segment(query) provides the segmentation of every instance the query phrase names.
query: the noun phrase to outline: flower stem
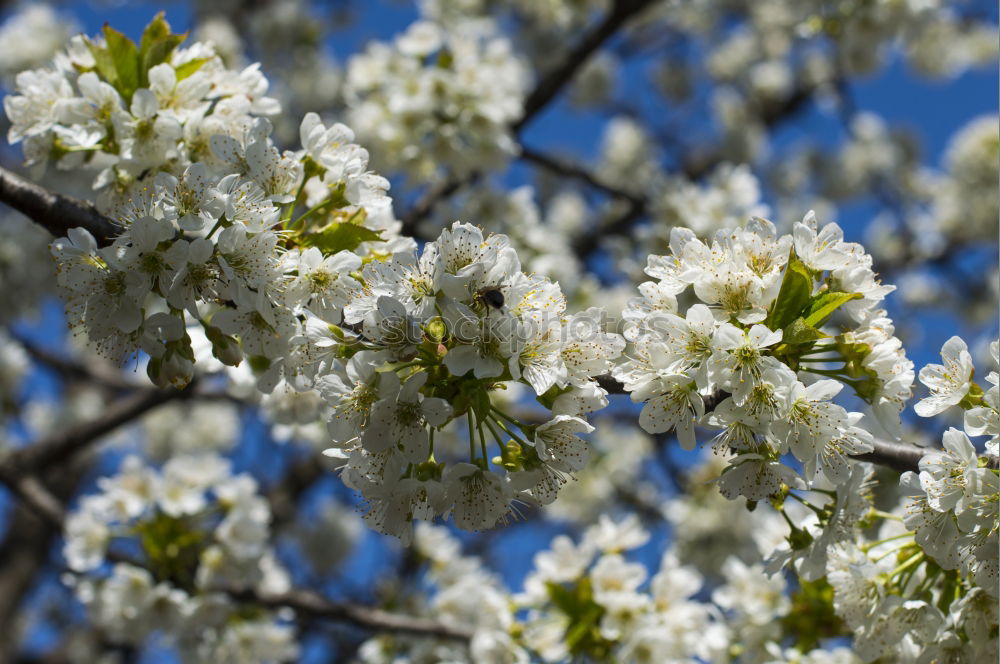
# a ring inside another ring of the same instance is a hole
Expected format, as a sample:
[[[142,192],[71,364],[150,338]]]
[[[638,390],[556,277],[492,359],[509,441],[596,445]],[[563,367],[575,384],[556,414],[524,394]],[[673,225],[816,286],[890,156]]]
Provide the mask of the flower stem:
[[[889,573],[889,578],[892,578],[920,563],[924,556],[923,551],[919,551],[902,563]]]
[[[521,424],[518,420],[508,415],[496,407],[495,405],[491,404],[491,410],[495,413],[515,426],[520,428]]]
[[[495,419],[496,424],[505,432],[510,436],[517,442],[523,446],[529,446],[529,444],[519,436],[511,431],[501,420]]]
[[[468,431],[469,441],[469,447],[470,463],[475,463],[475,441],[474,432],[473,413],[471,407],[467,412]]]

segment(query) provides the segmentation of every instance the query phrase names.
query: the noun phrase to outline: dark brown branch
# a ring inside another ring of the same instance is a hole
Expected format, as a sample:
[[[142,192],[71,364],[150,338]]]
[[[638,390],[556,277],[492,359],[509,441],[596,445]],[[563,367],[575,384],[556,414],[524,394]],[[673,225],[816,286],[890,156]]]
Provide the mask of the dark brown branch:
[[[66,461],[74,457],[108,433],[165,403],[194,395],[193,385],[183,390],[167,389],[148,389],[139,391],[114,403],[106,409],[101,417],[75,426],[70,430],[54,434],[31,445],[12,451],[0,460],[0,477],[38,471],[54,464]]]
[[[288,607],[304,616],[315,618],[344,622],[375,631],[452,640],[469,641],[473,634],[470,629],[421,618],[388,612],[383,610],[351,603],[332,601],[310,590],[295,590],[283,593],[261,593],[248,590],[233,589],[224,591],[236,600],[275,609]]]
[[[46,229],[55,237],[64,237],[71,228],[82,227],[89,231],[101,246],[107,246],[121,231],[113,222],[99,213],[90,203],[52,192],[0,166],[0,201],[21,212]]]
[[[591,56],[631,18],[651,4],[651,0],[615,0],[613,7],[603,21],[582,37],[580,41],[564,56],[559,64],[543,76],[525,100],[523,116],[512,126],[515,133],[519,131],[544,108],[572,79],[578,70],[583,67]]]
[[[653,0],[615,0],[613,8],[600,24],[584,35],[578,43],[562,57],[561,62],[543,76],[525,99],[523,115],[511,126],[512,132],[517,133],[550,103],[555,96],[570,82],[575,74],[600,47],[632,17],[651,4]],[[438,202],[451,195],[464,185],[474,182],[482,175],[477,172],[454,176],[427,190],[412,208],[400,216],[403,226],[402,235],[416,236],[417,227],[422,220],[429,216]]]
[[[593,188],[620,199],[627,201],[633,205],[644,207],[645,203],[641,197],[617,187],[601,181],[585,169],[567,161],[535,151],[522,145],[519,157],[533,163],[561,176],[576,179]]]

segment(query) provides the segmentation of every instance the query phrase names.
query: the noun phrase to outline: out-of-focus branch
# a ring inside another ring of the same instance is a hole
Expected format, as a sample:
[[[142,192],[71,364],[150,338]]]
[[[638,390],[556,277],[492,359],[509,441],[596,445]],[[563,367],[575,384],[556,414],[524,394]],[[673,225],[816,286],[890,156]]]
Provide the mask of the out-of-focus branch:
[[[452,640],[467,641],[472,638],[472,631],[465,627],[456,626],[422,618],[393,613],[353,603],[332,601],[310,590],[294,590],[283,593],[263,593],[240,589],[232,589],[224,591],[236,600],[270,608],[289,608],[306,617],[344,622],[375,631]]]
[[[585,34],[576,45],[563,56],[558,64],[542,76],[534,88],[525,99],[523,115],[511,126],[513,132],[517,133],[545,108],[568,83],[589,58],[631,18],[651,4],[653,0],[615,0],[611,10],[600,23]],[[438,202],[454,193],[463,186],[481,177],[481,173],[473,172],[460,177],[456,176],[442,182],[431,188],[406,212],[400,216],[403,226],[402,231],[404,235],[415,236],[419,223],[431,213]]]
[[[429,216],[438,202],[449,197],[465,185],[475,182],[482,175],[474,172],[465,179],[459,179],[455,178],[443,181],[427,190],[413,206],[399,218],[402,223],[401,235],[415,237],[418,232],[418,226],[421,221]]]
[[[52,192],[0,166],[0,201],[21,212],[46,229],[55,237],[65,236],[71,228],[82,227],[89,231],[101,246],[107,246],[119,233],[119,228],[109,219],[100,214],[90,203]]]
[[[37,514],[50,524],[61,528],[65,518],[65,511],[59,499],[42,484],[34,474],[12,472],[5,469],[0,475],[0,481],[4,484]]]
[[[563,56],[560,63],[543,76],[525,100],[523,116],[513,125],[514,132],[518,132],[554,98],[598,49],[609,39],[631,18],[651,4],[653,0],[615,0],[612,8],[601,23],[585,34],[575,46]]]
[[[22,346],[32,360],[51,369],[65,378],[92,383],[114,390],[133,390],[136,386],[127,382],[118,373],[106,366],[92,363],[83,363],[48,350],[30,339],[9,329],[10,334],[16,342]]]
[[[0,664],[7,664],[24,653],[17,653],[20,646],[23,615],[20,607],[35,584],[36,577],[47,563],[52,546],[62,529],[61,513],[63,505],[74,492],[86,473],[85,465],[76,463],[52,473],[47,488],[34,476],[17,478],[11,492],[24,497],[19,503],[15,503],[9,511],[6,533],[0,545],[0,633],[5,635],[0,641]]]
[[[311,455],[292,464],[287,471],[283,479],[268,492],[267,496],[271,509],[273,526],[278,527],[293,520],[297,511],[299,498],[318,480],[325,475],[325,469],[320,458],[315,455]]]
[[[593,188],[620,199],[627,201],[633,205],[645,207],[645,202],[641,197],[617,187],[604,182],[585,169],[567,161],[522,146],[520,154],[521,158],[542,167],[551,172],[564,177],[576,179]]]
[[[573,249],[577,255],[584,258],[599,247],[603,238],[610,236],[624,235],[630,231],[634,224],[646,214],[649,208],[648,202],[644,197],[634,195],[624,199],[629,201],[628,207],[618,216],[595,231],[578,236],[573,243]],[[772,128],[782,121],[793,116],[803,109],[816,90],[810,87],[802,87],[782,101],[768,105],[760,109],[759,117],[766,127]],[[701,152],[696,151],[686,156],[681,163],[681,170],[688,179],[695,180],[701,178],[724,160],[724,156],[720,148]],[[567,172],[566,174],[581,179],[578,173]],[[598,186],[604,190],[608,189]]]
[[[111,404],[100,418],[76,425],[72,429],[54,434],[33,444],[11,451],[0,460],[0,478],[38,471],[73,458],[108,433],[163,404],[194,395],[194,386],[190,385],[183,390],[169,389],[144,389]]]

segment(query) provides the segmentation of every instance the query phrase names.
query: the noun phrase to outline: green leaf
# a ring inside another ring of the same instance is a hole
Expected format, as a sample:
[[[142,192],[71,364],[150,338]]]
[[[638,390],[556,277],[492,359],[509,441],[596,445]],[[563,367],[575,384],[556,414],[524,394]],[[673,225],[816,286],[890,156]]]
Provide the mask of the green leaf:
[[[146,28],[141,39],[139,54],[140,68],[140,87],[148,87],[148,73],[151,68],[162,63],[166,62],[176,47],[186,39],[186,34],[173,34],[169,24],[164,18],[164,13],[160,12],[150,23]]]
[[[111,55],[106,48],[98,46],[88,39],[86,43],[95,60],[95,65],[94,69],[100,78],[117,89],[118,87],[118,75]]]
[[[148,52],[153,44],[171,35],[171,29],[169,23],[164,19],[165,13],[162,11],[157,14],[144,29],[140,42],[140,54],[143,55]]]
[[[860,293],[850,293],[834,291],[828,291],[815,296],[810,303],[805,322],[812,326],[819,326],[826,322],[833,313],[841,306],[847,302],[855,299],[859,299],[863,297]]]
[[[765,322],[770,329],[775,330],[783,329],[798,317],[809,304],[812,292],[813,279],[807,267],[798,259],[793,250],[790,254],[788,263],[778,296],[771,309]]]
[[[110,56],[117,74],[117,83],[113,84],[126,101],[130,101],[133,94],[139,86],[140,80],[140,64],[138,50],[135,43],[123,34],[104,24],[104,33],[107,44],[107,50]]]
[[[381,235],[382,231],[378,231],[354,224],[345,222],[333,222],[317,232],[301,234],[297,238],[297,242],[302,246],[319,248],[324,255],[331,255],[343,250],[352,251],[364,242],[382,240]]]
[[[783,329],[782,343],[790,345],[810,343],[828,336],[808,323],[805,318],[799,317]]]
[[[210,58],[195,58],[175,68],[176,80],[179,82],[189,77],[198,71],[205,63],[209,62]]]

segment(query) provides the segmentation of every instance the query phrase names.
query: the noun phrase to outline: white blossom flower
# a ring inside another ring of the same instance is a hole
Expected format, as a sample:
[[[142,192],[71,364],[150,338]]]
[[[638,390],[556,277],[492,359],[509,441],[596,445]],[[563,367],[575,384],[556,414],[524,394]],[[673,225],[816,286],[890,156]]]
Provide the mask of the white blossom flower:
[[[965,397],[970,388],[974,370],[971,356],[964,341],[959,337],[953,336],[944,345],[940,351],[944,365],[930,364],[921,369],[919,376],[920,380],[931,392],[930,396],[924,398],[914,405],[915,412],[922,417],[932,417],[957,404]]]

